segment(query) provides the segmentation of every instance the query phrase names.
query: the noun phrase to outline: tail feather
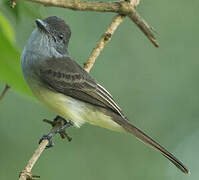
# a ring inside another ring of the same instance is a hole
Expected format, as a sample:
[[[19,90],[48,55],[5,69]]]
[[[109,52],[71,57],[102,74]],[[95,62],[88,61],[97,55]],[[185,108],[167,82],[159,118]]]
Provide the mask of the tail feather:
[[[178,168],[183,172],[186,174],[188,174],[190,173],[189,169],[187,169],[181,161],[180,161],[173,155],[164,148],[162,146],[147,135],[144,132],[137,128],[128,121],[123,119],[121,121],[117,122],[119,124],[128,132],[131,134],[132,134],[142,141],[161,153],[164,156],[168,159]]]

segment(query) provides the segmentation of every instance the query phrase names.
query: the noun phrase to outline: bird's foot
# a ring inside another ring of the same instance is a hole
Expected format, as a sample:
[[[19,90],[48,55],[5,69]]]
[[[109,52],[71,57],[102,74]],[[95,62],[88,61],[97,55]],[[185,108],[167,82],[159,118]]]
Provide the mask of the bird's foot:
[[[70,127],[74,125],[73,124],[71,121],[67,121],[63,118],[59,116],[58,116],[52,121],[44,119],[44,122],[46,122],[52,125],[53,128],[55,128],[52,132],[48,134],[43,136],[40,140],[39,143],[41,143],[43,139],[48,139],[49,143],[46,147],[47,148],[53,147],[54,145],[53,140],[52,142],[52,138],[55,134],[59,133],[62,138],[67,138],[69,142],[70,141],[73,139],[65,132],[65,129]],[[58,126],[57,127],[57,128],[54,127]]]
[[[53,133],[50,133],[46,135],[43,135],[39,141],[39,145],[43,140],[47,139],[49,142],[47,146],[46,145],[46,149],[53,147],[54,145],[52,138],[53,137]]]
[[[71,121],[66,121],[65,119],[61,119],[59,122],[59,119],[57,123],[61,123],[61,126],[55,130],[55,134],[60,133],[61,133],[65,132],[66,128],[68,128],[74,125],[73,124]]]
[[[53,128],[56,124],[60,124],[61,126],[60,128],[56,130],[56,133],[59,133],[61,137],[61,138],[65,139],[63,138],[67,138],[69,142],[73,139],[67,134],[65,130],[70,127],[74,125],[73,124],[71,121],[67,121],[63,118],[59,116],[57,116],[54,120],[53,123],[55,124],[51,126],[53,126]]]

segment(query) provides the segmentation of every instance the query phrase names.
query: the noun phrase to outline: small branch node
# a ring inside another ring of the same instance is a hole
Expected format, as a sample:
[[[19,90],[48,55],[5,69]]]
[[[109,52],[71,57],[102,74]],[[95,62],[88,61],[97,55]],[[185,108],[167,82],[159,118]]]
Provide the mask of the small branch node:
[[[33,178],[40,178],[40,176],[36,175],[34,175],[30,172],[28,172],[24,170],[24,171],[20,173],[19,178],[20,176],[20,180],[36,180]]]
[[[13,8],[17,5],[17,1],[19,0],[11,0],[10,7]]]
[[[104,36],[104,41],[109,41],[109,40],[112,36],[112,34],[110,33],[105,33]]]

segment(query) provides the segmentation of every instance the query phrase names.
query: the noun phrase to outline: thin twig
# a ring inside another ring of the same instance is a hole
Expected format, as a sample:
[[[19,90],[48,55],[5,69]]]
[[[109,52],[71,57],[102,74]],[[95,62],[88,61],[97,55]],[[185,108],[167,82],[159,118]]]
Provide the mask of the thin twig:
[[[159,47],[159,45],[155,37],[152,32],[154,31],[154,29],[148,25],[146,21],[134,10],[136,9],[132,9],[128,16],[129,16],[129,17],[140,29],[148,38],[155,46],[155,47]]]
[[[94,2],[89,2],[77,0],[26,0],[33,2],[42,4],[45,6],[51,6],[56,7],[67,8],[73,10],[84,11],[88,11],[107,12],[111,12],[123,15],[127,15],[140,29],[153,44],[157,47],[159,46],[155,37],[153,34],[152,26],[151,28],[142,17],[136,12],[135,7],[139,4],[139,0],[134,0],[130,1],[130,0],[115,2],[100,2],[102,1]]]
[[[39,145],[35,152],[30,159],[27,165],[24,170],[20,175],[19,180],[24,180],[36,178],[39,178],[39,176],[33,175],[32,176],[31,171],[36,162],[42,153],[45,149],[49,142],[46,138],[45,140],[42,141]]]
[[[6,84],[4,89],[1,95],[0,96],[0,101],[1,101],[9,89],[11,87],[7,84]]]
[[[18,0],[11,0],[10,7],[13,8],[16,6]]]
[[[116,15],[113,19],[111,23],[105,32],[101,37],[99,41],[96,46],[91,53],[87,61],[87,62],[84,63],[84,69],[88,72],[90,71],[94,64],[96,59],[99,55],[105,46],[111,39],[114,33],[117,28],[121,23],[124,20],[125,16],[120,15]]]

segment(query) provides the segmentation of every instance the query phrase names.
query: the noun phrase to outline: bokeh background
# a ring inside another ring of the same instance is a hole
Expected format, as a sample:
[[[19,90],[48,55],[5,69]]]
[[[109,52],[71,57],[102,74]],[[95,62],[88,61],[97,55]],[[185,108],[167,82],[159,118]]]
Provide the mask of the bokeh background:
[[[141,1],[137,10],[158,32],[157,37],[160,44],[160,48],[155,48],[136,26],[127,18],[117,30],[111,41],[104,50],[97,60],[95,65],[90,74],[110,91],[125,113],[134,124],[146,132],[172,152],[190,168],[191,172],[190,176],[185,175],[161,155],[138,141],[132,136],[118,133],[86,124],[80,129],[72,128],[67,131],[74,138],[70,143],[65,140],[61,140],[59,136],[54,138],[55,147],[45,151],[33,169],[33,173],[40,175],[42,179],[53,180],[57,179],[104,180],[142,180],[147,179],[160,180],[194,180],[199,178],[199,144],[198,140],[199,134],[199,87],[198,83],[199,71],[198,45],[199,39],[199,27],[198,12],[199,4],[198,0],[186,1],[177,0],[173,1]],[[6,0],[1,0],[0,5],[0,92],[7,81],[12,87],[0,103],[0,180],[17,179],[19,174],[36,148],[40,137],[49,131],[50,127],[41,120],[45,118],[52,119],[55,115],[34,99],[24,81],[20,70],[20,55],[30,34],[35,27],[35,19],[55,15],[64,19],[71,27],[72,35],[69,47],[70,55],[82,65],[87,59],[91,51],[113,17],[112,13],[79,12],[58,8],[46,8],[40,5],[20,0],[15,9],[10,9]]]

